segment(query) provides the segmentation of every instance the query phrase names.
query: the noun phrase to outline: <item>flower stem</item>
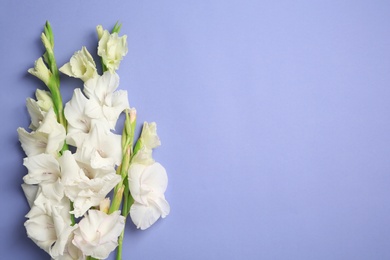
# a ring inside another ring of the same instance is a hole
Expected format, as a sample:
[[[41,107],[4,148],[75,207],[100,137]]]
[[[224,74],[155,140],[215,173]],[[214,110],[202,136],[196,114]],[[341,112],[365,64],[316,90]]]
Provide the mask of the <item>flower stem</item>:
[[[123,241],[125,228],[125,224],[124,227],[118,239],[118,246],[117,251],[116,260],[122,260],[122,255]]]
[[[125,188],[123,196],[122,215],[126,217],[129,213],[130,208],[131,204],[133,204],[134,201],[130,193],[129,188],[127,183],[128,179],[128,177],[126,177],[124,181],[125,181]],[[116,260],[122,260],[122,252],[124,235],[125,229],[125,225],[118,239],[118,246]]]

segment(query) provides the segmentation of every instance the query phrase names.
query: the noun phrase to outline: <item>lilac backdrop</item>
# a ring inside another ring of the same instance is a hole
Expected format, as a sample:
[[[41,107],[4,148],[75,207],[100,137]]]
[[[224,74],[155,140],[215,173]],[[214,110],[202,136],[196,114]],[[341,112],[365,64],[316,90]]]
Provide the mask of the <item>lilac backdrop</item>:
[[[0,97],[2,125],[0,200],[0,259],[50,259],[27,238],[23,224],[28,208],[20,187],[26,170],[22,165],[23,153],[18,142],[16,130],[18,126],[28,127],[29,121],[24,101],[41,83],[26,72],[43,52],[39,37],[46,19],[51,22],[55,35],[55,48],[58,64],[66,63],[73,53],[84,45],[92,52],[96,46],[95,26],[99,24],[110,29],[118,19],[123,23],[122,33],[128,35],[129,51],[118,72],[121,78],[120,88],[129,90],[130,103],[139,111],[139,121],[156,121],[162,145],[155,153],[155,158],[166,167],[169,175],[169,185],[166,196],[171,206],[171,214],[146,231],[138,231],[128,223],[125,239],[124,259],[261,259],[266,260],[307,259],[390,259],[390,1],[262,1],[258,0],[164,1],[26,1],[3,0],[0,4],[1,60],[0,67],[2,91]],[[69,99],[74,87],[80,87],[80,81],[62,76],[62,88],[65,99]]]

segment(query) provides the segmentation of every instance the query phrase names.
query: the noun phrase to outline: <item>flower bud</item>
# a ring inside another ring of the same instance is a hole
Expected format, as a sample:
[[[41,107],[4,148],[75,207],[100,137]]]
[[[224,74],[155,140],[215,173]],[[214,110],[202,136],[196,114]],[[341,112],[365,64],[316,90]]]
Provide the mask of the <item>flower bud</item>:
[[[157,134],[157,126],[155,122],[151,122],[151,123],[144,122],[144,123],[141,135],[142,142],[146,148],[151,149],[153,149],[157,147],[162,144],[161,143],[160,140]]]
[[[79,78],[85,82],[94,77],[97,75],[97,72],[95,63],[91,55],[86,48],[86,47],[83,46],[81,50],[75,52],[73,56],[71,57],[70,62],[69,62],[62,66],[59,70],[63,73],[67,75],[72,77]]]
[[[49,109],[53,107],[53,103],[52,98],[50,92],[38,89],[37,88],[35,95],[37,99],[37,103],[41,110],[46,112],[50,110]]]
[[[105,212],[103,213],[108,213],[110,206],[110,198],[105,198],[105,199],[101,201],[99,207],[100,211]]]
[[[129,110],[130,118],[130,122],[132,125],[133,121],[134,123],[136,119],[136,115],[137,113],[135,108],[130,108]]]
[[[127,53],[128,52],[127,41],[127,36],[125,35],[120,38],[116,32],[111,34],[106,30],[104,30],[98,44],[98,55],[101,57],[104,64],[110,72],[114,72],[119,69],[120,62]]]
[[[44,60],[40,57],[39,59],[35,61],[35,63],[34,68],[31,68],[27,71],[31,74],[35,76],[41,80],[48,86],[50,79],[51,75],[52,75],[50,71],[47,67],[43,61]]]
[[[99,41],[102,37],[104,30],[102,26],[100,25],[99,24],[96,28],[96,29],[98,36]]]

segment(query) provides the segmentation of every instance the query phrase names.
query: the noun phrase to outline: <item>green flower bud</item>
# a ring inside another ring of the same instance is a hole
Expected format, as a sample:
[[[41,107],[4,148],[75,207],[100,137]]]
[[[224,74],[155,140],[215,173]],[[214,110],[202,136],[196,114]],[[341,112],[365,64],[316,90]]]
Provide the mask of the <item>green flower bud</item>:
[[[31,68],[27,71],[31,74],[35,76],[41,80],[48,86],[50,79],[50,78],[52,74],[43,61],[43,59],[41,58],[35,61],[35,63],[34,68]]]
[[[41,110],[46,112],[50,110],[49,109],[53,107],[53,103],[52,98],[50,92],[38,89],[37,88],[35,95],[37,99],[37,103]]]

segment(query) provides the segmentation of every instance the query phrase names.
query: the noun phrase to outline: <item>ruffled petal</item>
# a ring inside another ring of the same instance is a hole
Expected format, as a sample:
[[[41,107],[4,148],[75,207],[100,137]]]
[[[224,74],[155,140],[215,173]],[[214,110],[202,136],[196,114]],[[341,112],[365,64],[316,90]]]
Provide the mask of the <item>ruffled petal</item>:
[[[130,209],[130,215],[131,219],[138,229],[144,230],[148,228],[156,222],[161,215],[159,209],[152,204],[150,204],[147,206],[143,204],[137,203],[139,202],[134,202]]]
[[[121,217],[119,210],[109,215],[103,212],[96,210],[90,210],[79,223],[79,228],[75,230],[74,234],[73,244],[77,246],[84,254],[100,259],[105,259],[116,247],[118,238],[124,227],[125,219],[122,215]]]

